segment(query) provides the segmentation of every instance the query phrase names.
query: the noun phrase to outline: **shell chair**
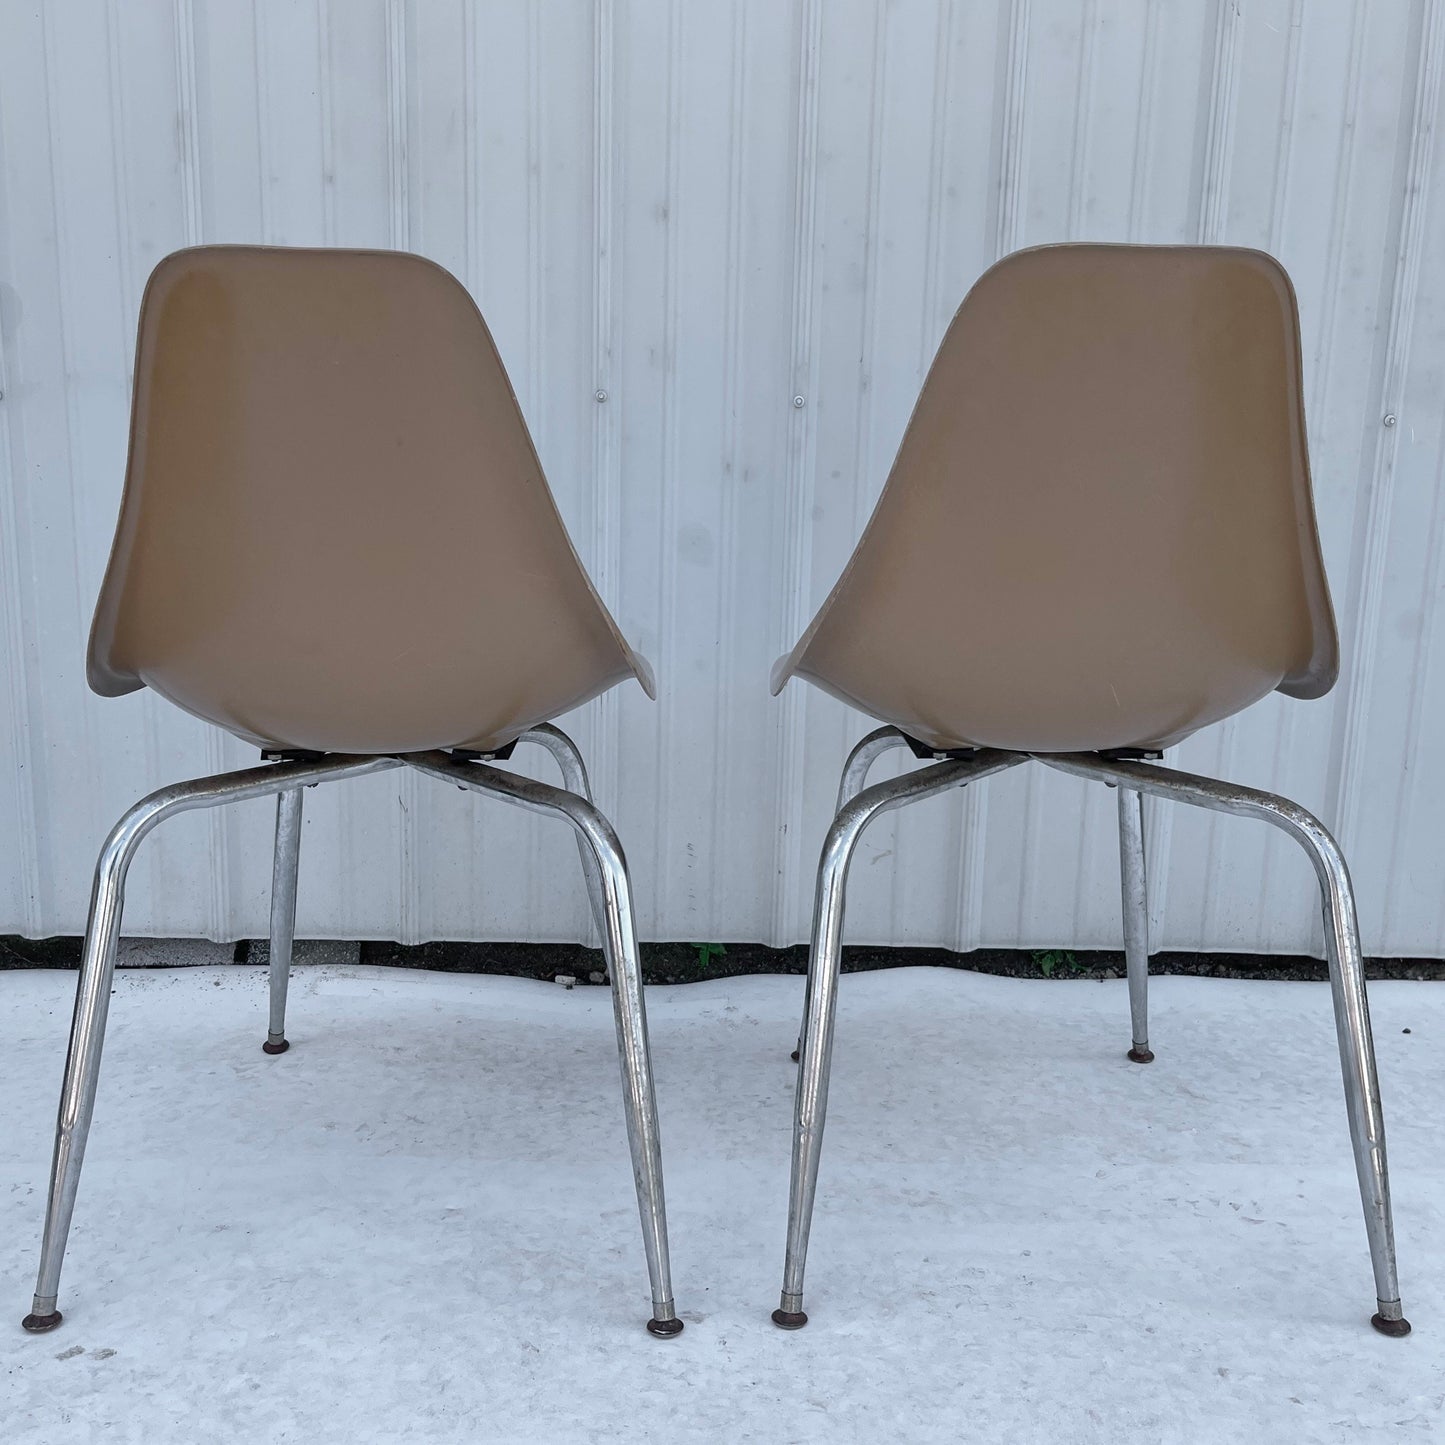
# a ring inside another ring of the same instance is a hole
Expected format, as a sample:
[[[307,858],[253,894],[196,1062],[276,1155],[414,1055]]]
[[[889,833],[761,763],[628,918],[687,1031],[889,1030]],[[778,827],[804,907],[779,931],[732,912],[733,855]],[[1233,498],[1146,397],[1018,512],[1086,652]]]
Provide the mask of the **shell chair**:
[[[653,696],[651,673],[622,637],[571,546],[491,336],[467,291],[441,267],[413,255],[367,251],[202,247],[168,256],[151,276],[141,308],[129,459],[115,542],[95,613],[87,669],[92,689],[109,697],[149,687],[180,707],[258,746],[265,766],[166,787],[132,806],[107,837],[97,865],[59,1116],[37,1291],[25,1328],[39,1332],[59,1325],[58,1284],[95,1095],[127,870],[140,841],[163,819],[182,811],[274,795],[278,801],[271,920],[269,1055],[286,1051],[285,1010],[294,925],[303,788],[403,766],[450,784],[566,820],[574,828],[611,978],[629,1134],[651,1289],[653,1334],[680,1333],[670,1279],[658,1126],[627,864],[613,828],[592,803],[581,754],[548,720],[633,677]],[[552,753],[565,786],[547,786],[496,767],[521,742]]]
[[[1307,460],[1296,303],[1286,272],[1269,256],[1245,249],[1067,244],[1019,252],[994,265],[970,291],[943,340],[872,518],[842,576],[796,648],[773,669],[774,693],[796,675],[884,723],[850,754],[818,871],[796,1104],[785,1274],[776,1324],[802,1327],[804,1272],[826,1110],[847,873],[860,836],[877,814],[1034,760],[1117,789],[1133,1061],[1151,1062],[1147,1021],[1148,955],[1142,793],[1269,821],[1300,842],[1317,872],[1348,1114],[1376,1284],[1377,1330],[1407,1334],[1398,1291],[1383,1125],[1355,906],[1345,858],[1325,827],[1300,806],[1276,796],[1158,766],[1163,749],[1277,690],[1300,699],[1326,694],[1339,671],[1336,633],[1316,531]],[[866,774],[879,754],[904,746],[930,764],[870,788]]]

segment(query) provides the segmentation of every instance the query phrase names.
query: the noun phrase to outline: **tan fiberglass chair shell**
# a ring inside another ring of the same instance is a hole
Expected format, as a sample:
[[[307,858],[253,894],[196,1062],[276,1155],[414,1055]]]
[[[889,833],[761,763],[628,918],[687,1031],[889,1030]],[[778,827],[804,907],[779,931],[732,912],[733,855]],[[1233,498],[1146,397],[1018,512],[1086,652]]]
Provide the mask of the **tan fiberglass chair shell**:
[[[839,581],[797,647],[773,669],[774,692],[796,674],[884,723],[850,754],[819,866],[797,1098],[787,1253],[778,1325],[804,1325],[802,1286],[826,1106],[847,871],[860,834],[877,814],[1033,759],[1117,787],[1134,1061],[1151,1062],[1147,1025],[1148,940],[1142,792],[1269,820],[1303,844],[1320,880],[1344,1080],[1383,1333],[1407,1333],[1398,1294],[1383,1131],[1353,893],[1341,850],[1317,819],[1286,799],[1152,765],[1162,749],[1277,690],[1302,699],[1325,694],[1339,671],[1336,635],[1315,525],[1307,461],[1296,297],[1281,265],[1262,253],[1241,249],[1067,244],[1020,252],[992,267],[970,291],[941,344],[873,516]],[[934,764],[867,788],[868,767],[882,752],[905,745]]]
[[[1166,746],[1277,689],[1299,698],[1327,693],[1338,672],[1336,636],[1311,505],[1294,296],[1287,275],[1274,259],[1252,250],[1051,246],[1006,257],[974,286],[944,338],[871,521],[835,589],[793,652],[774,669],[775,693],[795,674],[942,751],[966,745],[1053,752]]]
[[[141,309],[130,459],[115,544],[96,610],[87,672],[93,689],[109,697],[147,685],[187,710],[267,748],[352,752],[406,752],[458,746],[487,752],[635,674],[651,696],[651,674],[624,641],[572,549],[492,338],[465,289],[444,269],[419,257],[394,253],[209,247],[175,253],[155,269]]]
[[[548,720],[634,675],[652,695],[651,673],[625,642],[572,549],[495,346],[468,292],[442,268],[417,256],[382,252],[204,246],[167,257],[155,270],[141,304],[129,462],[116,537],[93,624],[87,673],[95,691],[112,696],[148,686],[190,712],[260,746],[272,765],[165,788],[134,806],[111,833],[99,859],[61,1103],[39,1278],[28,1330],[54,1329],[59,1276],[91,1117],[127,868],[141,838],[171,812],[267,795],[278,797],[271,925],[270,1025],[265,1051],[283,1053],[304,785],[402,766],[566,820],[573,825],[612,981],[628,1128],[652,1292],[654,1335],[679,1333],[670,1280],[657,1122],[628,871],[614,831],[592,804],[581,754]],[[566,785],[558,789],[488,765],[524,740],[551,751]]]

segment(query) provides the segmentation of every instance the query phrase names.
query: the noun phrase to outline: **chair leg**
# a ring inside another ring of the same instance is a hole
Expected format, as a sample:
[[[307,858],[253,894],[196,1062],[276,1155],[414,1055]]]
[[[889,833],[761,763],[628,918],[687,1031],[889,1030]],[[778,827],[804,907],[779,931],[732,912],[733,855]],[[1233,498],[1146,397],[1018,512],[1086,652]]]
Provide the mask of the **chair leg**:
[[[565,789],[592,803],[590,783],[580,750],[569,736],[552,724],[542,724],[520,735],[519,741],[535,743],[550,752],[559,766]],[[600,938],[606,940],[606,915],[602,884],[595,855],[579,833],[576,842],[594,921]]]
[[[134,809],[113,832],[100,857],[94,883],[60,1104],[39,1270],[32,1311],[22,1322],[25,1330],[38,1334],[56,1328],[64,1318],[57,1308],[58,1284],[94,1105],[122,910],[124,878],[133,849],[127,849],[120,835],[133,815]]]
[[[269,939],[269,1019],[268,1036],[262,1048],[269,1055],[280,1055],[290,1047],[285,1035],[286,1006],[294,939],[297,885],[304,789],[296,788],[278,794]]]
[[[1023,760],[1021,755],[982,751],[970,759],[937,764],[861,791],[840,809],[825,839],[818,870],[800,1062],[797,1082],[785,1266],[779,1307],[771,1317],[781,1329],[798,1329],[809,1319],[803,1308],[804,1275],[825,1122],[830,1077],[847,876],[851,859],[862,833],[873,819],[885,811],[980,779]]]
[[[1142,796],[1132,789],[1120,785],[1117,790],[1119,825],[1123,927],[1132,1027],[1132,1044],[1127,1056],[1134,1062],[1143,1064],[1154,1061],[1148,1038],[1148,989],[1149,955],[1145,848],[1143,830]]]
[[[1320,827],[1321,838],[1304,840],[1322,875],[1324,931],[1352,1144],[1376,1283],[1377,1311],[1371,1322],[1382,1334],[1406,1336],[1412,1328],[1403,1315],[1399,1286],[1381,1095],[1365,986],[1364,963],[1353,890],[1346,864],[1333,839]]]
[[[625,1114],[651,1288],[652,1314],[646,1327],[653,1334],[665,1338],[682,1333],[683,1321],[677,1317],[671,1281],[659,1128],[629,875],[621,846],[611,825],[586,798],[484,764],[460,762],[443,753],[410,754],[404,759],[424,773],[501,798],[529,810],[566,817],[585,845],[595,868],[600,901],[603,944],[609,970],[623,1084]],[[565,749],[552,748],[566,774]]]
[[[178,812],[269,795],[321,778],[351,776],[397,766],[391,759],[340,757],[313,763],[287,763],[179,784],[154,793],[130,808],[109,834],[97,863],[59,1110],[37,1284],[31,1313],[22,1321],[24,1329],[38,1334],[56,1328],[63,1319],[57,1307],[59,1282],[94,1105],[128,869],[139,843],[164,818]]]
[[[681,1333],[684,1323],[676,1314],[671,1283],[659,1127],[633,907],[625,860],[614,835],[611,839],[592,838],[601,879],[605,913],[604,948],[608,964],[623,1085],[627,1126],[652,1291],[653,1313],[646,1326],[652,1334],[666,1338]]]
[[[1356,908],[1348,867],[1335,839],[1313,815],[1295,803],[1272,794],[1141,763],[1107,761],[1089,754],[1039,755],[1039,760],[1071,773],[1225,812],[1261,818],[1289,833],[1304,848],[1315,869],[1323,897],[1326,947],[1347,1110],[1376,1288],[1377,1310],[1371,1324],[1386,1335],[1401,1336],[1411,1331],[1400,1302],[1382,1108],[1369,1016]]]
[[[890,750],[909,747],[908,739],[896,728],[889,726],[871,731],[853,748],[845,762],[835,808],[835,816],[865,787],[868,774],[875,760]],[[809,990],[805,989],[803,1022],[791,1058],[793,1062],[799,1062],[807,1023]]]

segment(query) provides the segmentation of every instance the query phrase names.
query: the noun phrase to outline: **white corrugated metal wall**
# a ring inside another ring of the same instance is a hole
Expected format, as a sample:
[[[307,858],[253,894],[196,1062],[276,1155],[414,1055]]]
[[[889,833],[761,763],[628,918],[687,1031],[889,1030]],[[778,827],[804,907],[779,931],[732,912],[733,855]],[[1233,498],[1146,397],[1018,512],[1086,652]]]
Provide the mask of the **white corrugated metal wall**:
[[[1300,291],[1317,502],[1346,654],[1341,687],[1324,703],[1271,700],[1177,749],[1177,765],[1287,792],[1322,814],[1352,854],[1369,952],[1445,955],[1445,869],[1438,829],[1445,789],[1445,670],[1430,665],[1445,603],[1445,146],[1436,143],[1445,21],[1440,0],[559,0],[531,5],[500,0],[0,0],[0,533],[4,627],[0,715],[0,931],[79,932],[97,843],[124,805],[159,783],[255,761],[251,750],[146,695],[102,702],[84,689],[82,645],[120,494],[135,313],[148,268],[169,249],[214,240],[403,247],[437,258],[468,283],[491,323],[577,545],[625,630],[659,668],[660,703],[626,688],[570,719],[632,860],[644,937],[792,942],[805,936],[813,864],[843,754],[865,721],[801,686],[773,702],[765,680],[835,578],[877,493],[931,353],[970,282],[1001,252],[1066,238],[1238,242],[1280,254]],[[907,944],[1114,946],[1119,934],[1111,795],[1034,768],[879,822],[855,868],[850,937]],[[308,793],[299,930],[316,937],[576,939],[588,926],[566,829],[395,774]],[[1159,947],[1318,952],[1317,907],[1307,864],[1264,826],[1150,805],[1151,893]],[[146,846],[132,877],[126,931],[225,938],[264,933],[269,871],[266,805],[168,823]]]

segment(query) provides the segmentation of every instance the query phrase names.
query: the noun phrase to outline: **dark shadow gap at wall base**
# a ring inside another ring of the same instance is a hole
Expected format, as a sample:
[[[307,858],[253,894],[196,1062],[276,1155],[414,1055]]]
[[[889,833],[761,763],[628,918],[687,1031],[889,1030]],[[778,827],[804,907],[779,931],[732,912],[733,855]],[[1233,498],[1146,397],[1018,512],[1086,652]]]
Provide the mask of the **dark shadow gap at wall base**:
[[[412,945],[377,940],[297,942],[296,963],[333,962],[568,981],[583,987],[607,982],[601,951],[574,944],[556,944],[441,941]],[[1126,975],[1123,952],[1063,948],[983,949],[963,953],[941,948],[852,945],[843,948],[842,970],[849,973],[910,966],[946,967],[999,976],[1054,980],[1119,980]],[[807,945],[778,948],[748,942],[642,942],[642,964],[646,982],[675,984],[756,974],[801,975],[807,971]],[[1163,951],[1150,957],[1150,974],[1324,982],[1328,977],[1323,961],[1305,956],[1177,952]],[[122,950],[121,967],[172,967],[224,962],[258,967],[268,961],[266,940],[243,940],[233,945],[199,944],[196,940],[140,940]],[[0,934],[0,969],[77,968],[83,941],[74,935],[38,940]],[[1373,957],[1366,960],[1369,979],[1445,980],[1445,959]]]

